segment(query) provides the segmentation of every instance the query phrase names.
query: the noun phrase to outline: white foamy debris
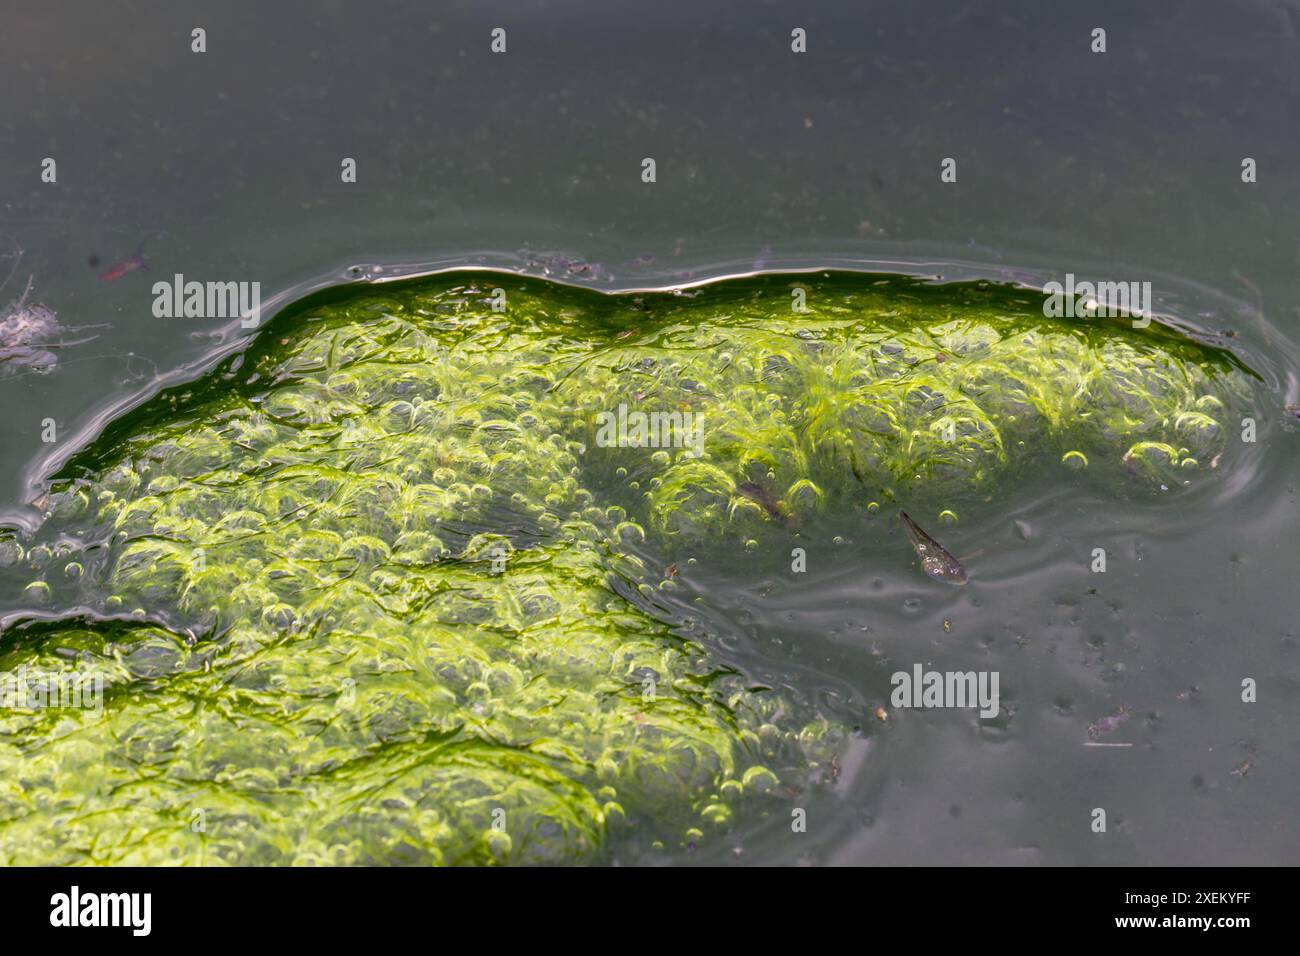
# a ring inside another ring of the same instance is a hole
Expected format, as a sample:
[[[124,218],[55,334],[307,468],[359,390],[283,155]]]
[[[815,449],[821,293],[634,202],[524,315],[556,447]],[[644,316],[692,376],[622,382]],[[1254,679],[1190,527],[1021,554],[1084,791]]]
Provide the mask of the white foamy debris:
[[[34,371],[50,371],[58,364],[57,355],[48,348],[39,347],[46,344],[57,345],[54,341],[65,331],[53,309],[39,303],[27,304],[31,283],[30,279],[22,296],[0,314],[0,371],[17,367],[29,368]]]

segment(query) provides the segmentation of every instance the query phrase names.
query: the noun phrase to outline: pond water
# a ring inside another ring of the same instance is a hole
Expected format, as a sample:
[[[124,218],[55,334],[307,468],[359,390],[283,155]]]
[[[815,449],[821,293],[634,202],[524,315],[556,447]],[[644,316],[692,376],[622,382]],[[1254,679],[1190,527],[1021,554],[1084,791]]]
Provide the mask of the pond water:
[[[58,743],[68,724],[6,726],[4,815],[13,835],[78,807],[87,820],[38,851],[56,859],[147,859],[183,848],[199,782],[224,796],[210,807],[212,859],[254,845],[269,863],[306,844],[322,859],[351,832],[371,859],[417,863],[456,826],[379,798],[314,833],[254,837],[268,826],[237,794],[291,789],[283,767],[222,729],[287,706],[273,683],[176,678],[203,672],[207,619],[179,605],[164,560],[129,567],[144,621],[106,605],[122,542],[85,554],[92,521],[50,512],[56,473],[100,487],[113,459],[211,428],[222,391],[299,341],[284,307],[328,286],[381,295],[401,276],[478,268],[453,281],[548,298],[615,354],[665,346],[641,339],[679,305],[694,329],[751,325],[723,288],[783,296],[782,329],[815,328],[828,301],[909,288],[935,317],[968,318],[974,294],[1002,296],[998,320],[1019,331],[1043,295],[1023,291],[1067,278],[1151,283],[1153,310],[1241,377],[1213,410],[1220,441],[1179,478],[1127,468],[1123,427],[1089,439],[1086,470],[1070,470],[1053,430],[1036,432],[998,469],[870,489],[834,461],[808,464],[827,501],[803,517],[786,475],[730,468],[729,521],[754,522],[755,532],[675,547],[613,470],[588,475],[602,507],[621,507],[647,532],[619,531],[611,551],[641,568],[622,591],[604,577],[622,565],[576,563],[569,599],[612,616],[593,642],[691,642],[677,665],[633,663],[687,682],[716,671],[730,693],[763,697],[737,776],[773,745],[778,780],[757,804],[737,797],[716,829],[631,812],[606,841],[576,812],[564,859],[680,863],[1281,863],[1295,860],[1300,706],[1293,584],[1296,573],[1300,305],[1294,12],[1277,3],[1158,3],[1058,12],[1027,1],[936,9],[831,3],[798,18],[774,5],[662,3],[629,17],[595,4],[391,4],[381,17],[354,5],[175,4],[148,16],[115,4],[10,13],[0,48],[13,78],[0,95],[0,330],[0,503],[23,559],[2,571],[3,654],[74,649],[129,681],[80,748]],[[999,714],[893,706],[891,675],[922,670],[998,672]],[[154,281],[260,283],[262,330],[223,316],[158,317]],[[94,821],[126,768],[170,767],[169,785],[123,801],[141,845]],[[959,588],[925,577],[894,512],[901,506],[963,564],[971,580]],[[302,760],[368,760],[348,788],[402,780],[370,727]],[[321,639],[329,662],[288,654],[265,663],[303,701],[347,668],[346,651]],[[493,504],[462,530],[505,533],[521,554],[546,536]],[[733,357],[759,375],[772,346],[737,333]],[[169,759],[182,733],[199,733],[208,748],[188,766]],[[709,721],[696,769],[735,744]],[[288,632],[298,610],[270,604],[257,625]],[[1035,349],[1036,381],[1060,382],[1069,369]],[[418,701],[441,685],[433,676],[385,692]],[[207,695],[214,717],[178,719],[179,702]],[[570,808],[608,799],[579,773]],[[498,758],[463,778],[495,794]],[[1104,406],[1072,405],[1059,425],[1065,434]],[[710,405],[703,444],[737,419]],[[367,633],[366,653],[382,663],[391,635]],[[804,284],[811,317],[789,311],[791,288]],[[720,379],[706,383],[712,401],[741,401]],[[842,399],[863,383],[831,380],[824,394]],[[726,288],[706,281],[754,273],[773,275]],[[791,28],[807,29],[808,53],[790,53]],[[1089,51],[1093,27],[1107,28],[1107,53]],[[489,50],[494,26],[508,29],[507,52]],[[207,53],[191,52],[192,28],[207,30]],[[489,798],[453,789],[444,806]],[[794,546],[806,548],[806,571],[790,572]],[[57,182],[41,182],[44,158],[57,160]],[[393,842],[394,820],[423,837]],[[1093,833],[1094,809],[1107,810],[1107,833]],[[1244,157],[1256,161],[1257,182],[1242,182]],[[347,157],[356,159],[356,183],[339,178]],[[644,158],[656,159],[656,182],[642,182]],[[619,618],[629,608],[661,631]]]

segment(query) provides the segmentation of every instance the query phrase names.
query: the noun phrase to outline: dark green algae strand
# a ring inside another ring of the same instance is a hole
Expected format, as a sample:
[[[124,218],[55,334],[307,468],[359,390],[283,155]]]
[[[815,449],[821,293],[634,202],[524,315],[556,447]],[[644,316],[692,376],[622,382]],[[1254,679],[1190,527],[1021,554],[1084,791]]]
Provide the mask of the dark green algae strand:
[[[461,274],[389,286],[333,290],[299,302],[274,318],[240,356],[124,415],[52,478],[45,525],[34,538],[0,540],[0,580],[40,597],[48,612],[83,607],[111,620],[30,621],[10,627],[0,643],[2,673],[98,675],[104,688],[102,709],[0,710],[0,860],[9,863],[469,863],[594,861],[615,846],[681,850],[780,809],[845,746],[845,727],[806,702],[752,685],[715,658],[706,636],[688,641],[660,596],[679,586],[664,569],[687,549],[720,559],[763,530],[884,500],[987,502],[1029,467],[1116,488],[1175,487],[1211,474],[1249,378],[1231,357],[1171,331],[1097,320],[1045,320],[1035,295],[985,284],[943,285],[879,276],[763,277],[672,293],[613,296],[500,275]],[[605,446],[598,422],[619,407],[702,421],[700,446]],[[791,310],[792,287],[806,288],[807,312]],[[69,554],[67,540],[99,543]]]

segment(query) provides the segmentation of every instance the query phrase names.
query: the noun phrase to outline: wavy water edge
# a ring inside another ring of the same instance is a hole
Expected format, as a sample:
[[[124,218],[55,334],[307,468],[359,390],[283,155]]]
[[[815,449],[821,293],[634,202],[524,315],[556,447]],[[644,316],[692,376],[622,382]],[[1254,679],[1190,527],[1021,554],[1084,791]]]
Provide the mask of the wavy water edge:
[[[646,270],[641,276],[585,278],[548,267],[538,259],[584,263],[588,261],[573,252],[479,251],[435,260],[356,263],[333,269],[283,288],[262,301],[262,326],[273,320],[280,311],[316,293],[353,286],[405,282],[456,272],[484,272],[549,281],[558,285],[619,295],[684,292],[727,281],[775,275],[812,275],[827,272],[881,276],[904,276],[940,284],[985,281],[1040,295],[1044,284],[1061,278],[1062,268],[1036,264],[1010,266],[943,255],[941,249],[925,250],[925,243],[908,243],[918,257],[903,257],[764,253],[761,269],[754,258],[721,258],[680,271]],[[1268,321],[1257,307],[1189,278],[1138,268],[1131,273],[1153,281],[1152,321],[1234,354],[1288,404],[1300,401],[1300,346]],[[93,410],[69,430],[66,438],[31,461],[22,474],[24,503],[38,498],[51,475],[96,438],[109,422],[146,402],[165,389],[197,378],[246,346],[258,333],[232,320],[209,333],[216,346]],[[0,508],[0,526],[9,525],[30,533],[39,525],[29,507]],[[1115,275],[1114,262],[1071,260],[1070,268],[1081,276]],[[1207,320],[1220,316],[1219,326],[1249,321],[1246,336],[1226,335]]]

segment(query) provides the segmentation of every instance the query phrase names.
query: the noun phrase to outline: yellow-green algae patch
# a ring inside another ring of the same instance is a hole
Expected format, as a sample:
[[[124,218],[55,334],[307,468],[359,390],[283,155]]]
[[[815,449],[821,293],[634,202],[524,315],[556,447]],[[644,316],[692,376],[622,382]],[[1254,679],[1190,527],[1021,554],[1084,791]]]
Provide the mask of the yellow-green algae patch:
[[[486,863],[599,859],[613,829],[646,846],[707,840],[788,787],[797,792],[842,745],[843,729],[811,708],[750,684],[718,663],[657,595],[674,586],[665,565],[688,545],[721,559],[755,545],[755,534],[823,511],[919,496],[947,504],[977,491],[984,502],[1019,469],[1058,468],[1063,479],[1181,485],[1216,461],[1248,377],[1232,358],[1165,329],[1134,330],[1119,322],[1046,320],[1035,296],[980,284],[943,286],[875,277],[768,278],[719,284],[684,295],[605,296],[502,275],[457,275],[395,286],[337,290],[302,301],[276,318],[243,354],[121,418],[54,478],[40,542],[6,540],[5,584],[46,586],[46,603],[114,618],[14,625],[0,640],[0,668],[7,680],[99,675],[105,688],[101,713],[71,707],[0,710],[0,863]],[[599,417],[620,407],[700,422],[700,446],[602,447]],[[807,313],[791,310],[791,286],[807,289]]]

